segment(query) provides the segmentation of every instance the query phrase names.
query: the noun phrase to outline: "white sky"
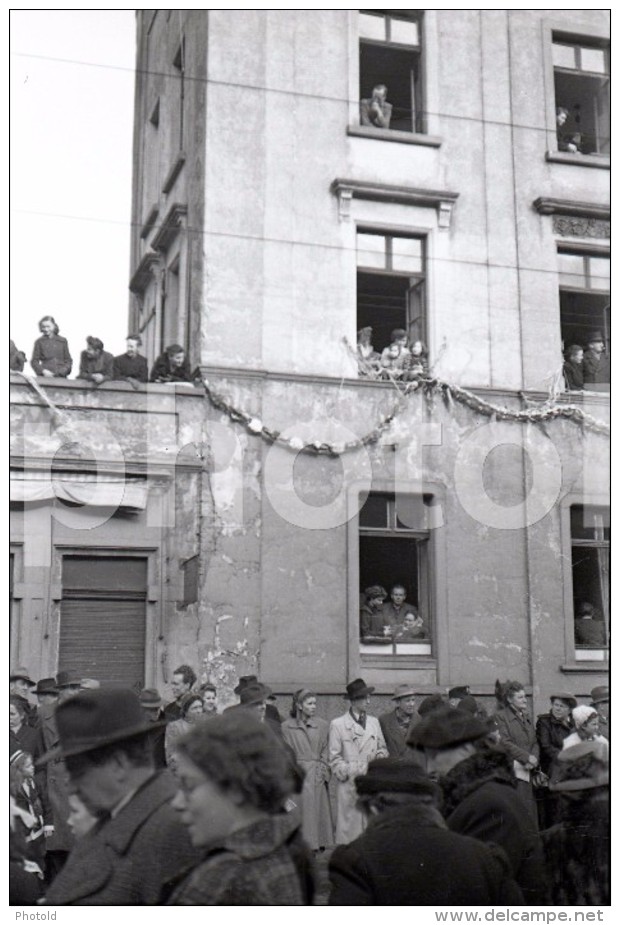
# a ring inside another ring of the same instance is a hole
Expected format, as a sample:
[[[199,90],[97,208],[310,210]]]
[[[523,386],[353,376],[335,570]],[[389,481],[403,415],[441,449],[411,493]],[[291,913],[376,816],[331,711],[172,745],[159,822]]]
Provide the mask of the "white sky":
[[[135,46],[135,14],[133,10],[16,10],[10,14],[11,44],[11,285],[10,332],[18,347],[30,357],[33,343],[38,335],[37,321],[45,314],[52,314],[67,338],[74,361],[73,376],[87,335],[99,336],[114,355],[122,352],[127,329],[131,195],[131,173]]]

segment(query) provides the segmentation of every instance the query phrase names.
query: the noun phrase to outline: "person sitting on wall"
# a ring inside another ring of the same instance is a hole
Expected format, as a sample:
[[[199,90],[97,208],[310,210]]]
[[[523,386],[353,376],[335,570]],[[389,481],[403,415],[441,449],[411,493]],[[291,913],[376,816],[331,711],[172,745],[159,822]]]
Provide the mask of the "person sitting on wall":
[[[364,592],[365,600],[360,609],[360,634],[362,638],[367,637],[383,637],[386,625],[383,613],[383,604],[387,594],[386,590],[380,585],[376,585],[366,588]]]
[[[584,375],[583,362],[584,352],[582,347],[578,344],[574,344],[569,347],[566,359],[564,363],[563,370],[566,386],[568,390],[583,390],[584,386]]]
[[[186,356],[184,348],[176,343],[167,347],[164,352],[159,356],[155,362],[151,372],[150,381],[159,383],[182,382],[191,382],[192,379],[189,367],[189,362]]]
[[[382,611],[385,624],[391,627],[397,626],[403,628],[407,614],[412,614],[415,619],[417,626],[419,620],[423,624],[422,618],[418,614],[416,607],[406,602],[406,590],[403,585],[397,584],[392,587],[390,594],[390,601],[383,605]]]
[[[577,607],[574,624],[575,634],[575,641],[577,645],[593,647],[607,646],[605,627],[604,622],[599,618],[592,604],[588,602],[582,602]]]
[[[359,330],[357,336],[357,350],[358,368],[360,377],[377,378],[380,370],[380,365],[381,355],[374,348],[372,344],[372,338],[373,328],[369,326]]]
[[[81,352],[78,379],[89,381],[98,385],[113,378],[113,355],[105,351],[103,342],[97,337],[90,336],[86,338],[87,348]]]
[[[9,363],[10,367],[10,371],[14,371],[19,372],[23,371],[26,360],[26,356],[24,352],[19,350],[18,349],[12,339],[10,339],[10,359]]]
[[[580,133],[568,133],[563,130],[564,126],[569,118],[569,110],[560,106],[556,108],[556,118],[558,149],[564,151],[571,153],[581,153],[580,149],[581,145],[581,137]]]
[[[403,379],[410,381],[415,381],[428,375],[428,351],[422,340],[415,340],[410,347],[410,356],[405,359],[403,366]]]
[[[587,349],[584,353],[583,360],[583,368],[584,388],[587,389],[597,384],[610,384],[610,363],[609,359],[605,354],[605,350],[604,341],[600,331],[592,331],[589,337]]]
[[[407,332],[402,329],[395,329],[391,335],[391,342],[389,346],[384,349],[381,355],[380,365],[382,370],[383,377],[388,379],[393,378],[402,378],[404,370],[405,364],[409,360],[411,353],[407,345]]]
[[[40,321],[38,326],[43,335],[35,341],[31,361],[31,366],[37,376],[67,378],[72,368],[72,359],[70,355],[67,340],[59,335],[59,327],[52,316],[44,316]]]
[[[146,383],[148,380],[148,368],[146,358],[140,355],[139,348],[142,344],[142,337],[138,334],[130,334],[126,340],[126,352],[114,358],[113,377],[116,380],[124,380],[130,382],[134,387],[141,383]]]
[[[367,126],[372,126],[380,128],[389,129],[392,112],[392,105],[387,102],[387,87],[383,84],[374,86],[371,98],[363,99],[360,102],[360,108],[361,124]]]

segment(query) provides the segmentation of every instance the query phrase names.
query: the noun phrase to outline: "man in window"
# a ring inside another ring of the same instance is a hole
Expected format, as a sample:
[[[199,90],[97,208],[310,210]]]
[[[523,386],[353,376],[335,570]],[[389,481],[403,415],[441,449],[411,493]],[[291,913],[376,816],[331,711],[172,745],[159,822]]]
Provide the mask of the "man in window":
[[[580,153],[581,137],[580,133],[572,133],[564,131],[564,127],[569,117],[569,111],[564,107],[557,107],[556,112],[557,137],[559,150],[571,153]]]
[[[148,368],[146,358],[139,354],[139,348],[142,344],[142,340],[139,334],[130,334],[126,340],[126,352],[114,358],[114,379],[129,381],[134,387],[141,383],[146,383],[148,380]]]
[[[406,602],[406,590],[403,585],[398,584],[393,586],[390,592],[390,596],[391,600],[383,605],[382,611],[385,624],[392,627],[403,627],[407,615],[412,614],[415,618],[414,623],[418,626],[423,628],[423,621],[414,606]]]
[[[591,603],[587,602],[583,602],[577,607],[574,625],[575,627],[575,641],[577,645],[593,647],[606,646],[605,626],[604,623],[596,613],[595,609]]]
[[[388,129],[390,127],[390,123],[392,112],[392,105],[387,102],[387,88],[383,83],[373,88],[371,99],[362,99],[360,102],[360,113],[362,125]]]
[[[583,376],[585,389],[591,388],[592,385],[610,383],[610,365],[609,358],[604,355],[604,341],[600,331],[592,331],[589,337],[587,348],[583,356]]]

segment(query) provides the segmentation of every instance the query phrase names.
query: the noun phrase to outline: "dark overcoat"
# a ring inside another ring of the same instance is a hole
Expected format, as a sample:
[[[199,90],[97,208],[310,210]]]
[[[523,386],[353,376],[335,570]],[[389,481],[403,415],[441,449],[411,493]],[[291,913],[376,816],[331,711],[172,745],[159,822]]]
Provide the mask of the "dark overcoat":
[[[416,763],[422,763],[416,750],[409,748],[406,744],[406,737],[409,730],[420,720],[417,712],[412,716],[408,728],[403,728],[398,721],[395,710],[382,714],[379,718],[380,725],[382,730],[390,758],[402,758],[410,760]]]
[[[54,826],[54,833],[46,839],[46,850],[51,851],[70,851],[74,843],[74,837],[67,823],[70,811],[67,774],[64,762],[57,759],[49,762],[37,774],[37,781],[42,801],[45,824]],[[39,707],[39,733],[40,739],[38,749],[41,754],[60,744],[55,721],[55,703]]]
[[[168,771],[159,771],[149,779],[115,817],[102,820],[76,844],[65,865],[52,884],[46,896],[46,903],[52,905],[154,905],[159,903],[163,884],[188,866],[197,857],[186,831],[171,803],[177,787]]]
[[[438,812],[427,806],[412,804],[389,809],[372,818],[366,831],[349,845],[337,847],[330,860],[329,870],[331,884],[330,905],[476,905],[524,904],[523,895],[514,880],[508,859],[501,849],[449,831]]]
[[[475,753],[455,766],[441,781],[444,798],[443,812],[450,830],[488,842],[492,842],[503,848],[511,863],[514,875],[528,904],[540,904],[545,891],[542,848],[539,835],[533,831],[523,810],[523,804],[517,792],[511,759],[501,751],[489,748]]]
[[[550,714],[539,715],[536,725],[536,735],[540,752],[540,766],[542,771],[550,777],[552,773],[552,766],[562,748],[564,739],[575,730],[571,722],[560,722]]]

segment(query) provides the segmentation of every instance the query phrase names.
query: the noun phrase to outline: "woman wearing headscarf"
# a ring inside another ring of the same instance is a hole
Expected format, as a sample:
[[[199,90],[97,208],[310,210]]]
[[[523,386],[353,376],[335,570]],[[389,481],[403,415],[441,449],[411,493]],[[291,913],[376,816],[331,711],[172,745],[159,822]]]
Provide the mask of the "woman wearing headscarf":
[[[311,855],[301,836],[297,815],[284,810],[285,802],[298,789],[288,756],[269,727],[245,709],[236,709],[194,726],[178,745],[177,770],[180,787],[172,805],[177,809],[195,847],[201,849],[202,855],[196,866],[174,886],[168,900],[169,905],[311,905]]]
[[[327,847],[334,843],[333,823],[328,790],[328,782],[331,776],[328,749],[329,723],[316,716],[317,702],[316,694],[308,689],[301,689],[294,694],[289,718],[285,719],[281,725],[282,736],[293,752],[296,760],[304,774],[303,786],[301,794],[302,814],[302,831],[308,846],[315,850]]]
[[[586,705],[581,705],[575,707],[572,711],[572,716],[575,728],[575,731],[565,738],[563,744],[563,749],[579,744],[584,741],[589,741],[598,742],[608,749],[609,745],[608,741],[604,736],[600,735],[599,728],[599,716],[597,711],[594,707]]]
[[[517,790],[529,812],[533,826],[538,830],[537,809],[532,786],[531,774],[539,767],[539,748],[534,727],[527,708],[527,697],[523,686],[520,682],[510,681],[503,685],[497,680],[496,685],[496,696],[504,707],[494,714],[499,733],[501,747],[512,760],[517,783]]]

